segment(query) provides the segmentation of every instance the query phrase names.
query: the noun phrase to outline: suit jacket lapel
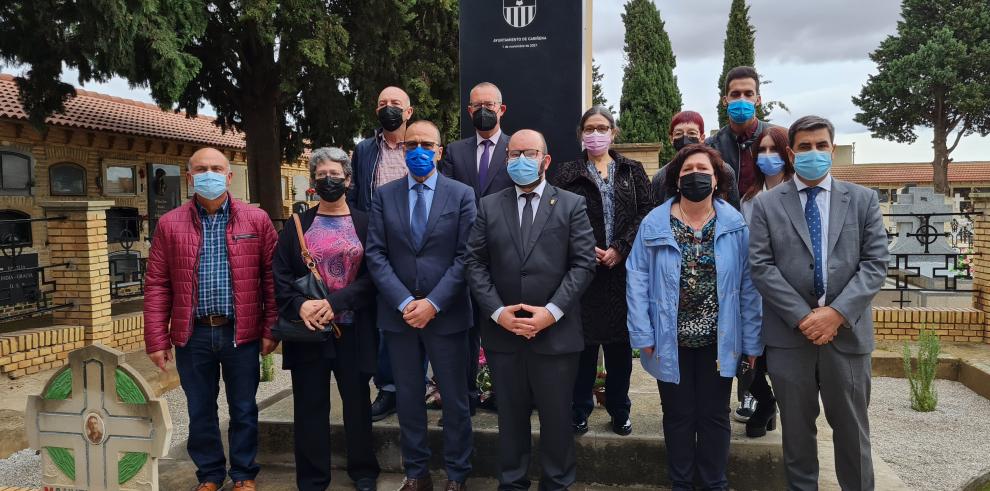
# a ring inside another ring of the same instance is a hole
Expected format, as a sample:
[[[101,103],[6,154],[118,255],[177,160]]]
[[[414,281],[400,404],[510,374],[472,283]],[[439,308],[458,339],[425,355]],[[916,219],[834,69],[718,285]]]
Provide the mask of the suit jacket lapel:
[[[411,250],[415,250],[414,244],[412,243],[410,217],[410,211],[408,199],[409,191],[407,178],[404,176],[402,186],[397,187],[397,191],[394,196],[396,209],[399,210],[399,220],[403,229],[403,235]]]
[[[508,138],[504,133],[501,132],[499,140],[493,148],[489,164],[488,172],[486,178],[486,182],[481,183],[479,195],[484,195],[494,180],[495,175],[500,172],[505,172],[505,167]]]
[[[523,247],[521,244],[520,220],[519,216],[516,192],[514,186],[504,191],[504,198],[502,201],[502,207],[505,218],[505,223],[508,224],[509,232],[513,243],[520,260],[524,259],[523,252]]]
[[[438,174],[437,182],[433,194],[433,198],[426,227],[423,243],[420,248],[428,242],[434,228],[439,217],[445,210],[450,194],[447,190],[447,183],[445,177]]]
[[[523,261],[525,261],[531,253],[537,242],[551,214],[556,203],[557,189],[549,184],[544,188],[544,194],[541,198],[534,220],[530,235],[529,241],[524,248]]]
[[[847,211],[849,202],[848,190],[838,181],[833,178],[830,196],[829,223],[829,231],[827,245],[827,256],[831,256],[833,250],[839,238]]]
[[[466,165],[466,174],[473,189],[481,196],[480,190],[478,168],[477,164],[478,162],[476,151],[477,151],[477,137],[473,136],[465,141],[465,145],[459,150],[463,153],[458,160],[462,162]]]
[[[783,206],[792,224],[809,252],[813,255],[810,237],[810,233],[798,193],[799,193],[792,179],[783,184],[786,188],[783,194]]]

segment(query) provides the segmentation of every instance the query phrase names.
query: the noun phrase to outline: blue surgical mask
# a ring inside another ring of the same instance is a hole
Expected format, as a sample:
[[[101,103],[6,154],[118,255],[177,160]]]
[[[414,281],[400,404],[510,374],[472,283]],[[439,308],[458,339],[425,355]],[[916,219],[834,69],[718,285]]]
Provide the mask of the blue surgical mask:
[[[525,187],[537,183],[540,179],[539,168],[540,160],[530,158],[520,155],[519,157],[509,160],[507,166],[507,172],[514,183],[521,187]]]
[[[757,158],[757,165],[762,173],[766,176],[776,176],[783,170],[784,162],[778,153],[767,153],[765,154],[759,154]]]
[[[208,200],[215,200],[227,191],[227,175],[216,172],[208,171],[193,175],[193,184],[195,193]]]
[[[728,103],[727,110],[730,120],[737,124],[742,124],[752,119],[755,114],[755,104],[749,100],[743,99],[737,99]]]
[[[795,172],[802,178],[808,181],[814,181],[823,178],[829,171],[832,165],[832,153],[814,150],[794,154],[795,155],[794,162]]]
[[[424,177],[428,175],[434,170],[435,166],[434,162],[435,152],[431,150],[427,150],[419,146],[414,149],[405,153],[405,161],[408,169],[411,174],[416,177]]]

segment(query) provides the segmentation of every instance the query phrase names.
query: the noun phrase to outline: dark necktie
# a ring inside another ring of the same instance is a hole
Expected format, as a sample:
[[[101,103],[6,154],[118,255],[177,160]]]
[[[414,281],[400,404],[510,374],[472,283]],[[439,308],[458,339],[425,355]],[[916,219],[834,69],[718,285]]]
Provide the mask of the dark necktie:
[[[480,158],[478,169],[479,183],[479,189],[484,189],[487,179],[491,155],[490,150],[493,143],[487,139],[480,143],[485,146],[483,152]]]
[[[425,190],[425,185],[422,183],[418,183],[413,186],[416,193],[416,198],[411,219],[411,229],[413,241],[413,245],[417,248],[421,247],[425,232],[428,216],[426,205]]]
[[[531,192],[529,193],[525,193],[521,195],[525,200],[525,204],[523,210],[521,220],[521,237],[523,246],[527,245],[529,241],[529,237],[534,219],[532,204],[532,200],[536,195],[536,193]]]
[[[825,292],[823,266],[822,231],[822,223],[820,211],[816,202],[816,197],[822,188],[816,186],[803,189],[807,195],[807,201],[805,205],[805,217],[809,229],[811,242],[814,258],[814,277],[815,299],[821,298]]]

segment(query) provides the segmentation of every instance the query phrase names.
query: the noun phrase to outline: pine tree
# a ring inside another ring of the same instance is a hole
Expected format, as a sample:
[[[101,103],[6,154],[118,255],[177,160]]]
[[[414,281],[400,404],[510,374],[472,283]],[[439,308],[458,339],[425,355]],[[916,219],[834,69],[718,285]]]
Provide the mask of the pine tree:
[[[728,71],[737,66],[746,66],[755,67],[755,51],[754,47],[755,29],[750,23],[749,14],[749,7],[744,0],[733,0],[730,10],[726,31],[726,37],[724,42],[723,69],[718,81],[718,108],[719,126],[723,127],[729,124],[728,116],[722,98],[725,94],[725,78]],[[765,117],[763,113],[763,108],[757,107],[757,117],[761,119]]]
[[[625,27],[625,56],[626,60],[620,104],[621,118],[621,139],[625,142],[666,142],[669,124],[673,116],[680,111],[682,100],[673,71],[676,61],[659,11],[651,0],[630,0],[626,5],[622,17]],[[672,158],[674,151],[669,145],[663,145],[661,153],[662,162]]]
[[[878,74],[870,76],[860,95],[852,100],[862,111],[853,118],[868,128],[873,136],[902,143],[914,143],[917,139],[917,127],[933,128],[933,180],[936,191],[947,194],[950,190],[947,176],[951,154],[964,136],[976,133],[982,136],[990,135],[990,4],[985,0],[954,0],[950,2],[934,2],[923,0],[904,0],[896,34],[887,37],[871,55],[878,68]]]
[[[614,107],[609,104],[604,94],[603,83],[602,85],[603,75],[600,70],[600,66],[593,59],[592,72],[592,78],[593,82],[592,93],[592,106],[601,106],[605,107],[614,114]]]

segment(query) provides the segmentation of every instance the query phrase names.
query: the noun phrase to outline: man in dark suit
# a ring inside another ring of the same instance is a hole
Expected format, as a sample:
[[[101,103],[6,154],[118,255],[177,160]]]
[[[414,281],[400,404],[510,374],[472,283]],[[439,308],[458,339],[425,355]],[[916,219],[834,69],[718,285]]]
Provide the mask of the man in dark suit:
[[[501,131],[500,120],[506,109],[501,93],[497,86],[489,82],[481,82],[471,89],[467,111],[476,130],[475,136],[456,141],[448,145],[439,166],[444,175],[474,188],[476,199],[514,186],[506,170],[506,153],[509,137]],[[477,376],[480,341],[480,314],[475,308],[475,322],[469,334],[468,369],[467,376],[472,415],[479,402],[479,391],[477,385]]]
[[[594,238],[583,198],[545,183],[544,174],[551,160],[542,134],[532,130],[520,130],[509,140],[507,169],[516,186],[483,198],[470,236],[466,266],[469,285],[483,315],[482,338],[498,394],[499,454],[499,490],[527,489],[531,444],[530,415],[534,402],[540,417],[540,457],[543,467],[540,489],[565,490],[575,481],[575,448],[570,416],[572,391],[581,352],[584,347],[579,301],[595,272]]]
[[[816,436],[820,401],[833,432],[836,472],[841,489],[873,490],[874,482],[868,416],[871,381],[871,356],[874,346],[871,301],[884,283],[889,259],[887,239],[876,193],[865,187],[835,179],[829,174],[834,150],[834,129],[830,122],[814,115],[797,119],[789,129],[790,153],[796,172],[794,178],[756,196],[750,223],[750,259],[752,280],[763,298],[763,338],[766,345],[767,366],[781,412],[783,451],[789,490],[818,490],[819,470]]]
[[[417,121],[407,128],[403,143],[409,176],[380,187],[373,200],[369,224],[367,255],[368,268],[379,292],[377,306],[378,322],[386,338],[396,384],[396,395],[405,478],[400,491],[433,490],[429,469],[430,451],[428,442],[423,359],[427,354],[440,387],[443,404],[445,465],[448,479],[446,490],[462,490],[471,468],[470,458],[473,447],[465,373],[467,369],[467,333],[473,321],[471,302],[464,275],[467,238],[476,214],[474,195],[469,187],[440,175],[434,166],[441,156],[440,134],[436,126],[427,121]]]

